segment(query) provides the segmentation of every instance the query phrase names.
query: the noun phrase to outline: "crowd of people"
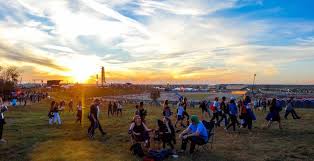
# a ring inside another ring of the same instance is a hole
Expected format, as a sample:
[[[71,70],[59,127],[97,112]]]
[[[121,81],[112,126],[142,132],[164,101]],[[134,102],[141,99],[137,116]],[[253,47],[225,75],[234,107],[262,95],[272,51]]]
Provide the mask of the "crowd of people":
[[[163,107],[162,115],[163,119],[158,121],[158,129],[156,130],[150,129],[146,124],[145,117],[147,116],[147,112],[143,106],[143,102],[136,106],[136,110],[134,118],[129,129],[129,134],[131,134],[133,140],[140,142],[144,142],[144,147],[149,148],[150,142],[150,137],[149,133],[155,132],[154,135],[157,135],[162,142],[164,149],[166,144],[169,145],[173,152],[175,154],[174,145],[176,142],[176,133],[180,132],[184,127],[184,130],[178,135],[181,140],[181,150],[178,152],[185,152],[188,142],[190,142],[190,153],[194,153],[195,145],[203,145],[207,143],[211,133],[208,132],[212,129],[206,128],[208,124],[214,124],[214,127],[219,128],[223,123],[224,130],[228,131],[232,126],[232,130],[235,131],[239,128],[247,128],[251,132],[253,128],[253,121],[257,121],[254,110],[255,112],[259,106],[261,111],[266,111],[267,101],[266,99],[262,99],[260,104],[256,104],[252,100],[250,96],[245,96],[243,100],[231,97],[227,103],[227,97],[222,97],[220,101],[217,96],[212,104],[209,100],[200,103],[200,107],[202,114],[202,122],[197,115],[189,115],[187,109],[187,99],[185,98],[180,99],[177,105],[175,118],[176,122],[173,126],[171,119],[173,116],[168,100],[165,100]],[[269,128],[273,122],[278,122],[279,128],[282,129],[280,114],[283,108],[275,97],[269,101],[269,112],[267,113],[265,118],[266,122],[266,128]],[[300,119],[301,117],[296,114],[293,98],[290,98],[286,106],[285,111],[286,111],[285,118],[291,113],[294,119]],[[205,118],[208,114],[208,119]],[[157,130],[159,133],[155,134]],[[180,127],[178,127],[178,122]]]
[[[262,99],[260,104],[256,104],[249,96],[245,96],[243,100],[232,97],[227,100],[226,96],[219,99],[217,96],[212,103],[210,100],[202,101],[199,106],[202,113],[201,119],[196,114],[190,115],[187,107],[189,106],[187,98],[180,98],[174,113],[171,108],[168,100],[164,100],[163,108],[161,112],[160,118],[157,122],[158,128],[154,129],[149,128],[147,124],[146,118],[148,114],[143,102],[135,105],[135,110],[133,119],[129,128],[129,133],[131,137],[132,149],[136,149],[147,148],[149,151],[152,139],[160,141],[164,150],[169,145],[172,154],[176,154],[185,151],[188,143],[190,142],[190,153],[193,153],[196,145],[202,145],[206,144],[211,136],[210,130],[207,125],[212,124],[214,128],[224,127],[224,130],[228,131],[232,126],[232,131],[237,131],[237,128],[247,128],[250,132],[253,128],[253,121],[257,121],[254,110],[260,109],[266,112],[266,106],[264,110],[264,105],[269,105],[269,111],[265,118],[266,120],[266,127],[270,127],[273,122],[278,122],[280,130],[282,128],[280,114],[283,108],[274,97],[268,104],[266,99]],[[106,133],[103,129],[99,120],[100,108],[101,100],[95,99],[92,103],[89,110],[88,117],[90,124],[88,131],[88,135],[91,139],[95,137],[95,130],[98,128],[102,136],[106,135]],[[52,101],[50,109],[48,114],[49,118],[49,124],[58,123],[56,124],[61,124],[60,112],[64,111],[66,104],[64,101],[58,102]],[[122,117],[122,101],[108,101],[107,113],[108,117],[118,116]],[[290,98],[285,109],[286,113],[285,116],[286,120],[291,112],[293,119],[300,119],[295,110],[293,98]],[[77,104],[77,117],[76,122],[82,122],[82,103],[80,100]],[[181,149],[178,151],[175,150],[176,138],[177,133],[179,133],[178,137],[181,139]],[[73,107],[74,103],[71,99],[68,104],[69,112],[73,112]],[[176,120],[173,125],[172,120]]]
[[[260,103],[253,102],[250,96],[245,96],[243,100],[232,97],[228,99],[225,97],[220,98],[216,97],[213,102],[206,100],[202,101],[199,106],[201,110],[202,116],[200,117],[195,114],[189,114],[189,104],[187,98],[180,97],[176,108],[173,112],[168,100],[165,100],[161,111],[160,118],[156,123],[158,127],[155,129],[149,128],[146,120],[148,115],[144,102],[135,105],[134,116],[129,128],[128,133],[131,139],[133,149],[146,148],[150,150],[152,139],[160,141],[164,150],[169,145],[172,154],[176,154],[185,151],[188,143],[190,143],[190,148],[189,152],[193,153],[196,145],[202,145],[207,144],[211,136],[209,125],[214,124],[213,128],[220,128],[222,125],[227,132],[232,126],[232,131],[237,131],[237,128],[247,128],[250,132],[253,128],[253,121],[257,121],[254,110],[255,112],[260,106],[262,111],[266,111],[267,104],[270,110],[266,115],[266,127],[270,127],[274,122],[278,122],[279,128],[282,129],[280,113],[283,108],[275,97],[267,103],[267,99],[261,99]],[[67,104],[64,100],[58,102],[54,100],[51,102],[48,114],[49,125],[57,124],[62,125],[61,113],[68,107],[68,111],[74,113],[75,102],[71,99]],[[90,122],[87,132],[89,138],[94,139],[96,129],[99,129],[102,136],[107,135],[102,127],[99,119],[100,113],[100,108],[101,100],[94,99],[89,109],[88,118]],[[122,117],[123,105],[122,101],[109,101],[107,113],[108,117],[118,116]],[[295,107],[293,98],[290,98],[286,105],[284,118],[287,119],[290,113],[293,119],[300,119],[294,108]],[[8,109],[0,98],[0,138],[2,142],[3,125],[5,125],[4,114]],[[76,102],[76,123],[82,123],[83,111],[83,106],[81,101]],[[180,138],[181,144],[181,148],[178,152],[174,146],[177,142],[176,137]],[[32,96],[31,102],[35,99],[43,99],[49,96],[39,94],[36,96]],[[175,120],[174,124],[171,122]]]

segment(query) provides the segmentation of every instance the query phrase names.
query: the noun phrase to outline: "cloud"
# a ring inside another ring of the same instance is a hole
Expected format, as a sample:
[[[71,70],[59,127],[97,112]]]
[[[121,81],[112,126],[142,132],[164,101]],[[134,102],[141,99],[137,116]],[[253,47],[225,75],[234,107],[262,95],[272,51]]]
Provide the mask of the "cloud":
[[[11,60],[11,61],[28,63],[31,64],[44,66],[58,70],[63,71],[69,70],[68,69],[58,65],[50,58],[46,57],[39,57],[36,55],[31,54],[31,51],[26,51],[22,49],[16,48],[18,47],[7,46],[0,42],[0,54],[3,58]]]
[[[254,72],[270,80],[280,75],[283,67],[289,66],[290,63],[313,59],[313,30],[314,22],[302,20],[293,20],[265,18],[254,18],[254,16],[267,12],[278,12],[282,10],[262,10],[252,13],[236,14],[232,16],[224,16],[221,11],[236,9],[247,6],[264,5],[262,0],[229,0],[225,1],[217,0],[175,0],[171,1],[143,0],[132,0],[110,1],[106,0],[44,1],[29,0],[21,1],[10,0],[0,4],[1,61],[7,60],[24,63],[23,65],[33,66],[40,65],[42,68],[32,72],[53,76],[66,77],[79,74],[79,70],[90,70],[84,74],[94,75],[98,71],[100,66],[105,66],[110,73],[110,78],[115,81],[160,82],[229,82],[245,82]],[[291,77],[285,76],[284,80],[290,81]],[[143,74],[140,78],[138,73]]]

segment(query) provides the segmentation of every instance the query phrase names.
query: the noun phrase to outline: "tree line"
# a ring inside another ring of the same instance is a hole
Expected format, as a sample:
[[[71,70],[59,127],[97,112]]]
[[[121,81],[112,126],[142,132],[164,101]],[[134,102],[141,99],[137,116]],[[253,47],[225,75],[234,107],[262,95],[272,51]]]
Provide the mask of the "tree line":
[[[0,66],[0,96],[5,97],[11,94],[11,92],[15,89],[17,84],[18,84],[19,76],[20,78],[21,73],[18,69],[17,67],[13,66],[8,66],[6,67]]]

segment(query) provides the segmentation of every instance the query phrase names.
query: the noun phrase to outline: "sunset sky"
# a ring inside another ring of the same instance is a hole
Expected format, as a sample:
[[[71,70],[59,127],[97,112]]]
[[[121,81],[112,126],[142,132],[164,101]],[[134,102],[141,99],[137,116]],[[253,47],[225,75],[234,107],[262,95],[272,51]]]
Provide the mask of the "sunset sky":
[[[31,81],[35,79],[60,79],[71,82],[94,82],[94,75],[100,72],[100,67],[105,66],[108,82],[159,83],[251,83],[255,72],[257,83],[314,84],[314,0],[308,0],[68,0],[0,0],[0,66],[16,65],[22,72],[23,81]]]

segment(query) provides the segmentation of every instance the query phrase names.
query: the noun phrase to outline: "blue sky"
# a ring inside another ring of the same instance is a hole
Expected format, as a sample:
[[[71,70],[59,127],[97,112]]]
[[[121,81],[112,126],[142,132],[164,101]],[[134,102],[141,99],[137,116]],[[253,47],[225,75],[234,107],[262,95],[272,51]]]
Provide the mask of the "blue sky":
[[[61,0],[48,1],[28,0],[2,0],[0,4],[0,61],[3,66],[15,64],[23,71],[23,80],[42,79],[62,79],[75,82],[81,82],[94,81],[93,76],[99,72],[100,66],[105,66],[108,73],[108,82],[160,83],[250,83],[254,73],[257,73],[257,83],[314,84],[314,75],[310,69],[314,68],[314,5],[314,1],[308,0],[165,0],[74,0],[67,1]]]

